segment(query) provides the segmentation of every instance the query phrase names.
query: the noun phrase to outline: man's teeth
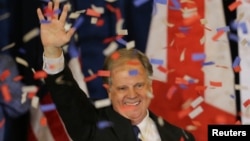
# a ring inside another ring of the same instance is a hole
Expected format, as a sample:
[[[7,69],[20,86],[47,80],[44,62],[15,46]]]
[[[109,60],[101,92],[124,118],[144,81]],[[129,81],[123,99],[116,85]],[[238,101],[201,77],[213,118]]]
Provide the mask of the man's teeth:
[[[126,102],[124,103],[127,105],[129,105],[134,106],[139,104],[140,102],[139,101],[137,102],[132,103]]]

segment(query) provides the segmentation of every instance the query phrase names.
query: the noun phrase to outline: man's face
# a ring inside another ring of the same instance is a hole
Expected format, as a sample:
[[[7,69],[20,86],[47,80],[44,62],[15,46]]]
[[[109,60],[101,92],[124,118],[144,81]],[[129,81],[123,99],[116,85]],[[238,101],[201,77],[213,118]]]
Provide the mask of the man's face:
[[[152,86],[145,69],[138,60],[135,61],[138,61],[138,65],[134,65],[126,64],[113,68],[111,72],[111,84],[108,91],[110,99],[111,99],[114,110],[121,114],[123,116],[131,120],[133,124],[137,124],[146,116],[148,107],[150,103],[151,99],[150,95],[148,95],[152,93]]]

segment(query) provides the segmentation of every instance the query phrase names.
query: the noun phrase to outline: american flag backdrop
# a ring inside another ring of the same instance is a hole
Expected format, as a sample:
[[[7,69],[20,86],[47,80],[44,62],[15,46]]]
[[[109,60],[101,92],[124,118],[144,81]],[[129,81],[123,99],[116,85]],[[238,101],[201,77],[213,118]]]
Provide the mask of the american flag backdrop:
[[[154,98],[150,108],[155,112],[164,118],[194,133],[195,136],[198,141],[207,141],[207,124],[249,124],[249,79],[249,55],[247,55],[249,51],[249,10],[250,3],[246,0],[231,1],[221,0],[180,0],[159,1],[155,1],[153,16],[148,40],[146,53],[154,64]]]

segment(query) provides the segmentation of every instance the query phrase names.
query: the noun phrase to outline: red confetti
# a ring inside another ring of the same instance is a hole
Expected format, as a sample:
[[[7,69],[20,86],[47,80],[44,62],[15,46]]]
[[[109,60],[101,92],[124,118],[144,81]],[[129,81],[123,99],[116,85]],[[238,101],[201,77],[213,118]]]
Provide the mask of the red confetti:
[[[119,58],[120,56],[121,55],[117,52],[114,52],[111,57],[114,61],[115,60]]]
[[[22,80],[23,78],[23,76],[19,75],[15,77],[14,76],[13,81],[15,81],[16,82]]]
[[[118,20],[122,18],[121,12],[120,9],[116,8],[115,11],[116,19]]]
[[[107,4],[106,7],[109,11],[114,12],[115,12],[116,9],[111,5],[109,4]]]
[[[47,77],[47,73],[45,71],[41,70],[40,71],[36,71],[34,74],[34,79],[42,79]]]
[[[27,96],[30,100],[31,99],[37,94],[34,92],[29,92]]]
[[[236,1],[232,3],[228,6],[228,8],[231,12],[232,11],[236,9],[241,3],[241,1]]]
[[[4,70],[0,76],[0,80],[2,81],[6,80],[6,78],[10,76],[10,70]]]
[[[1,86],[1,90],[4,100],[4,101],[9,102],[11,101],[11,96],[8,85],[5,84]]]
[[[243,103],[244,107],[246,107],[250,105],[250,99],[248,99]]]
[[[0,128],[2,128],[4,126],[5,122],[5,118],[3,118],[0,122]]]
[[[42,126],[46,126],[47,124],[47,119],[44,115],[40,120],[40,125]]]
[[[100,17],[101,15],[101,14],[92,9],[87,9],[86,14],[87,15],[95,17]]]
[[[211,86],[220,87],[222,86],[222,82],[220,82],[210,81],[210,84]]]
[[[98,19],[97,23],[96,21],[96,26],[100,26],[99,27],[104,25],[104,20],[102,19]]]
[[[94,74],[94,75],[89,76],[84,78],[84,81],[87,82],[91,81],[97,78],[98,76]]]
[[[224,33],[224,31],[222,30],[218,31],[212,38],[212,40],[217,41],[219,37],[221,37]]]
[[[241,71],[241,67],[240,66],[236,66],[234,67],[233,68],[234,72],[240,72]]]
[[[98,76],[109,77],[110,75],[110,71],[102,70],[98,70],[97,74]]]

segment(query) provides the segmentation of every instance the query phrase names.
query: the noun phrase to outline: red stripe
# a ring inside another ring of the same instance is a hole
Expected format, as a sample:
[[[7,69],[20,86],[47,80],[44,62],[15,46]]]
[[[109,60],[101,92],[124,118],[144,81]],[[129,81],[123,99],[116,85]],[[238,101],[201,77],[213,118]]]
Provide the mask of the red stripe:
[[[32,127],[33,126],[29,125],[28,132],[27,141],[38,141],[32,129]]]
[[[45,115],[47,119],[47,123],[50,129],[51,133],[53,136],[55,141],[68,141],[70,140],[61,120],[59,115],[57,111],[55,110],[51,111],[44,112],[44,116]],[[53,103],[52,98],[51,100],[50,94],[46,94],[41,101],[41,104],[49,104]]]

